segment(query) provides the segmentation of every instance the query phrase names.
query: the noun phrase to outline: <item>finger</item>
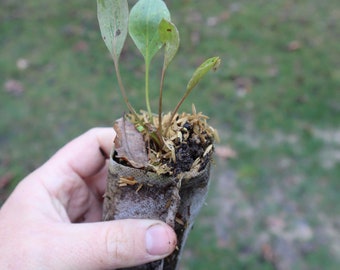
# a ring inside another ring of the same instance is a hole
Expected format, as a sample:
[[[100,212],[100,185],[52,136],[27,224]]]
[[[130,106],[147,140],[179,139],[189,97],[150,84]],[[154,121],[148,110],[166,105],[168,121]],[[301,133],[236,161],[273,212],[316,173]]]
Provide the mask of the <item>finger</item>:
[[[75,172],[80,178],[85,179],[99,172],[100,170],[105,164],[106,157],[108,157],[112,147],[115,134],[114,130],[111,128],[93,128],[70,142],[58,151],[47,163],[48,164],[53,163],[53,165],[60,164],[64,165],[70,174]]]
[[[39,168],[19,183],[3,207],[5,210],[7,205],[10,205],[10,208],[15,209],[14,215],[22,211],[26,214],[34,214],[36,218],[41,216],[45,219],[48,218],[55,221],[70,222],[91,222],[100,221],[102,216],[102,201],[97,199],[87,186],[85,182],[68,179],[68,181],[62,181],[54,175],[50,175],[43,168]]]
[[[106,163],[101,169],[98,173],[93,176],[84,179],[84,180],[87,184],[89,188],[93,191],[94,194],[96,194],[99,200],[103,200],[103,195],[104,195],[107,183],[108,169],[108,161],[106,161]]]
[[[115,133],[112,128],[96,128],[90,130],[69,143],[61,149],[48,161],[28,178],[35,181],[39,181],[53,199],[57,199],[66,210],[71,221],[79,221],[83,220],[90,221],[95,221],[100,219],[100,209],[102,193],[96,192],[103,192],[105,185],[107,166],[107,162],[101,151],[109,153]]]
[[[114,221],[95,223],[64,225],[56,243],[54,245],[52,263],[54,258],[59,258],[59,264],[61,257],[65,265],[61,265],[59,269],[113,269],[138,265],[163,258],[172,253],[176,245],[176,236],[173,230],[167,225],[159,221],[149,220],[121,220]],[[56,260],[54,265],[59,265]],[[64,227],[67,226],[67,231]]]

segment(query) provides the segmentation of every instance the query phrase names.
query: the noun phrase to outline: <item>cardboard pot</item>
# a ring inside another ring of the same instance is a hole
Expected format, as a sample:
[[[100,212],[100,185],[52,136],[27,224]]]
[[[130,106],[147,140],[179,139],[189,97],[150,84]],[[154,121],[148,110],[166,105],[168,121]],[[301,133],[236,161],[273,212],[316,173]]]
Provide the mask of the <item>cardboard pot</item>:
[[[178,242],[176,250],[169,256],[162,260],[134,267],[127,269],[146,270],[176,270],[186,241],[195,219],[201,208],[205,200],[208,189],[210,168],[212,152],[206,157],[207,161],[202,168],[188,171],[180,173],[175,176],[171,175],[159,175],[154,172],[136,168],[118,163],[113,149],[110,158],[106,192],[104,196],[103,221],[133,218],[139,219],[155,219],[164,221],[174,229],[177,235]]]

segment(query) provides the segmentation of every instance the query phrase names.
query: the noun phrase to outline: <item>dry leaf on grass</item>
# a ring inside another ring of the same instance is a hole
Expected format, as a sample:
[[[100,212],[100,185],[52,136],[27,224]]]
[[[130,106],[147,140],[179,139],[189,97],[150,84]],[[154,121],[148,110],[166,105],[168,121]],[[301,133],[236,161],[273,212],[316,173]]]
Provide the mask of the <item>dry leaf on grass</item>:
[[[23,58],[19,58],[16,63],[18,69],[21,70],[26,70],[29,66],[29,62],[28,60]]]
[[[302,45],[300,41],[296,40],[291,40],[293,41],[289,42],[288,46],[287,46],[289,51],[295,51],[301,49]]]
[[[13,178],[13,175],[10,173],[8,173],[0,177],[0,189],[5,188],[10,182]]]
[[[233,149],[228,146],[216,146],[215,148],[215,152],[216,156],[217,156],[223,159],[234,158],[238,155],[237,154]]]
[[[11,94],[18,95],[22,94],[24,92],[24,88],[21,82],[16,80],[11,79],[7,81],[6,82],[4,86],[5,87],[5,91]]]

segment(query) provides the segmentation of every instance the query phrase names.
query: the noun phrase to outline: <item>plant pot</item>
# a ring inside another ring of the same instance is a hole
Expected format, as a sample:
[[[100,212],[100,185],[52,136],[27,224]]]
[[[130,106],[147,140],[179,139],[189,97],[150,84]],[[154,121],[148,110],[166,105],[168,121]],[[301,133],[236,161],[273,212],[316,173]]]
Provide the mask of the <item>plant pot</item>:
[[[154,269],[161,270],[165,269],[169,270],[177,269],[182,252],[189,233],[194,223],[194,221],[204,202],[208,191],[210,169],[212,150],[208,156],[203,168],[183,172],[175,176],[171,175],[158,175],[157,173],[120,164],[115,159],[115,151],[112,151],[110,158],[106,192],[104,198],[103,221],[133,218],[139,219],[155,219],[164,221],[174,229],[177,235],[178,245],[175,251],[165,259],[130,268],[138,270],[145,269],[149,270]]]

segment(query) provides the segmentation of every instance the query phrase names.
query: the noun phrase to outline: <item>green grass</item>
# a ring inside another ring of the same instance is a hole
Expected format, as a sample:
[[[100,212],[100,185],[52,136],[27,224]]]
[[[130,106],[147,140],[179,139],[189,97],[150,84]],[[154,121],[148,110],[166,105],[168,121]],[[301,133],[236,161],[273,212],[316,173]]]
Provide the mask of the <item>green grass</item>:
[[[285,221],[287,233],[302,220],[314,233],[305,243],[298,238],[289,243],[297,250],[294,267],[298,269],[337,269],[339,255],[331,247],[339,247],[340,240],[331,234],[332,229],[339,233],[337,216],[340,210],[339,188],[340,162],[339,157],[340,137],[340,73],[339,56],[340,12],[337,0],[323,1],[283,1],[245,0],[230,2],[220,0],[204,1],[167,1],[181,36],[181,48],[169,70],[165,85],[165,110],[171,110],[175,105],[194,69],[205,58],[218,55],[223,61],[219,71],[206,77],[181,108],[189,111],[192,103],[211,118],[211,124],[219,129],[223,144],[231,145],[239,155],[229,162],[219,161],[214,176],[223,175],[224,170],[233,172],[236,179],[236,187],[242,199],[235,203],[235,209],[224,219],[233,222],[226,227],[230,236],[226,245],[221,247],[213,225],[219,214],[219,206],[211,203],[220,193],[214,180],[208,201],[189,239],[182,267],[189,269],[206,269],[212,266],[216,269],[275,269],[279,263],[266,260],[257,244],[265,234],[266,243],[282,257],[290,257],[278,247],[287,240],[285,234],[274,234],[268,227],[268,216]],[[35,0],[3,0],[0,12],[1,53],[0,58],[0,148],[0,176],[9,173],[13,176],[12,187],[28,173],[36,168],[65,143],[75,136],[94,126],[109,126],[126,111],[115,80],[113,65],[101,39],[97,22],[95,1],[82,1],[62,2],[54,0],[45,3]],[[143,85],[143,61],[130,41],[121,58],[122,73],[131,102],[138,109],[145,108]],[[152,72],[153,94],[152,109],[156,111],[161,58],[157,57]],[[22,83],[24,90],[22,94],[16,95],[6,92],[5,85],[9,80],[16,80]],[[21,58],[27,59],[29,66],[24,70],[17,69],[16,61]],[[254,214],[252,221],[236,214],[243,209]],[[239,96],[244,85],[248,90],[244,96]],[[288,49],[295,42],[297,49]]]

